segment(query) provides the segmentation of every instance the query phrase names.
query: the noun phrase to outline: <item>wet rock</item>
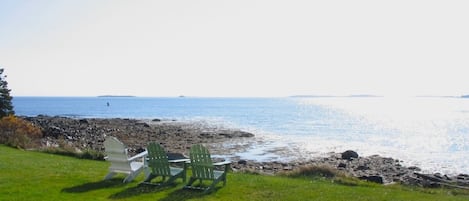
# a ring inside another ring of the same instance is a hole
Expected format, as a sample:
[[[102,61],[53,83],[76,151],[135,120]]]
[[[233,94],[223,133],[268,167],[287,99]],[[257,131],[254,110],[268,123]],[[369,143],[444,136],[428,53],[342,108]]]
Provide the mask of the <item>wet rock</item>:
[[[383,184],[383,177],[378,175],[372,175],[370,176],[365,176],[359,177],[359,179],[366,180],[371,182],[380,183],[378,184]]]
[[[237,163],[240,165],[246,165],[247,163],[247,161],[245,160],[239,160]]]
[[[255,136],[251,133],[246,132],[242,131],[232,130],[233,131],[227,130],[226,130],[218,133],[218,135],[228,138],[242,138],[249,137],[253,137]]]
[[[254,137],[254,134],[248,132],[242,131],[232,131],[231,135],[233,135],[235,137],[244,137],[242,138],[249,137]]]
[[[462,180],[469,180],[469,175],[465,174],[459,174],[458,176],[457,174],[457,179]]]
[[[441,179],[443,179],[443,175],[440,173],[436,173],[432,175],[435,177]]]
[[[344,163],[338,163],[340,164],[336,167],[341,168],[345,168],[348,166]]]
[[[149,128],[151,126],[149,124],[142,122],[137,122],[136,124],[137,126],[141,126]]]
[[[352,158],[358,158],[359,156],[357,152],[350,150],[348,150],[344,152],[341,155],[342,159],[348,160],[352,160]]]
[[[415,175],[417,175],[419,177],[429,181],[436,182],[440,182],[441,180],[441,179],[433,175],[429,174],[423,174],[415,173]]]
[[[367,170],[371,169],[367,166],[361,165],[357,167],[356,170]]]
[[[414,166],[411,166],[407,168],[410,170],[417,171],[417,172],[422,170],[418,167]]]

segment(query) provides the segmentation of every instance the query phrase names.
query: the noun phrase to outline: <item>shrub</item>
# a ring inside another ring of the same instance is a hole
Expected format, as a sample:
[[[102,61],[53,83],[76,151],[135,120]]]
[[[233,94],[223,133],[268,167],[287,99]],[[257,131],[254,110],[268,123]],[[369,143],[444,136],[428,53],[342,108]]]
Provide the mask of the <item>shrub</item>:
[[[105,156],[103,152],[96,151],[91,149],[89,149],[82,151],[76,151],[76,150],[65,147],[48,147],[41,150],[46,153],[47,153],[74,157],[82,159],[99,160],[104,160]]]
[[[0,143],[10,146],[18,148],[32,148],[37,146],[40,138],[42,137],[41,129],[26,121],[20,118],[16,117],[12,115],[8,115],[0,119]]]
[[[298,177],[305,177],[303,176],[310,177],[308,176],[315,177],[323,177],[327,178],[342,177],[346,177],[345,173],[342,172],[333,167],[326,165],[310,165],[308,166],[304,166],[294,171],[287,173],[287,176]]]
[[[90,149],[83,151],[78,157],[83,159],[100,160],[105,160],[105,154],[102,152],[100,152],[95,150]]]
[[[284,176],[295,177],[295,178],[299,177],[303,177],[317,179],[323,179],[331,181],[333,183],[349,186],[378,186],[379,184],[374,183],[361,180],[335,168],[329,165],[322,164],[320,165],[311,165],[303,166],[293,171],[289,172],[284,172],[283,174]]]

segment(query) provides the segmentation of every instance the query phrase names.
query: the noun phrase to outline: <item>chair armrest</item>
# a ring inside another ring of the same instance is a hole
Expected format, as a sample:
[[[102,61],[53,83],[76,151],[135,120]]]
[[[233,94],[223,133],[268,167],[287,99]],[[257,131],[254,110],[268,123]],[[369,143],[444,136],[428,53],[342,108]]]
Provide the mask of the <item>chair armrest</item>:
[[[221,162],[215,163],[212,165],[216,166],[219,166],[231,164],[233,162],[229,161],[225,161]]]
[[[149,152],[145,151],[143,152],[142,152],[128,159],[128,161],[133,161],[139,158],[145,157],[145,156],[149,154],[147,153]]]
[[[230,164],[233,162],[229,161],[224,161],[222,162],[215,163],[212,165],[217,166],[223,166],[224,164],[224,171],[226,175],[226,172],[228,172],[230,168]]]
[[[173,160],[168,160],[168,162],[173,163],[190,162],[189,161],[191,160],[189,159],[177,159]]]
[[[213,164],[209,164],[203,163],[194,164],[189,161],[184,164],[186,164],[190,166],[194,166],[194,165],[196,166],[209,168],[213,168],[214,166]]]

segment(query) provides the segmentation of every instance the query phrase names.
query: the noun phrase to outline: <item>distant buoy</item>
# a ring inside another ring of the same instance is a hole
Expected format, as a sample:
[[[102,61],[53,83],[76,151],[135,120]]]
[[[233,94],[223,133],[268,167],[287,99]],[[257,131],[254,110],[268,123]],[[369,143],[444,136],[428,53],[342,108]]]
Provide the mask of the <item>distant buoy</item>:
[[[107,104],[108,108],[110,105],[110,103],[108,101]]]

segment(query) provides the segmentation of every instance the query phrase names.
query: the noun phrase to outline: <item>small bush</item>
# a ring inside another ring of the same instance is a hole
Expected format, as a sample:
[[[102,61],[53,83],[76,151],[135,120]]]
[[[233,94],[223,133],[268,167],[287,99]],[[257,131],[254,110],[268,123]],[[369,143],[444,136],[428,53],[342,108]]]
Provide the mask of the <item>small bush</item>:
[[[337,177],[333,179],[333,182],[339,184],[349,186],[360,186],[358,185],[365,186],[378,186],[378,184],[376,183],[369,182],[362,180],[359,179],[354,177]]]
[[[256,175],[260,175],[262,174],[258,171],[251,169],[247,169],[239,171],[244,174]]]
[[[46,153],[47,153],[74,157],[82,159],[100,160],[104,160],[105,156],[103,152],[96,151],[91,149],[83,151],[77,151],[73,149],[71,149],[67,147],[48,147],[44,149],[41,150]]]
[[[85,159],[98,160],[104,160],[105,154],[102,152],[97,151],[95,150],[90,149],[86,150],[81,153],[80,152],[79,158]]]
[[[308,166],[304,166],[294,171],[290,172],[286,174],[287,176],[296,177],[323,177],[327,178],[342,177],[346,177],[345,173],[341,172],[335,168],[327,165],[310,165]]]
[[[41,150],[42,151],[46,153],[61,155],[66,156],[77,157],[77,153],[74,151],[73,151],[59,147],[48,147]]]
[[[59,137],[57,141],[57,146],[53,146],[43,147],[40,151],[47,153],[73,157],[83,159],[100,160],[104,160],[105,154],[102,152],[91,149],[81,150],[73,145],[72,143],[68,142],[61,137]]]
[[[39,146],[39,140],[42,136],[41,129],[35,126],[29,122],[15,116],[10,115],[0,119],[0,143],[10,146],[18,148],[31,148]]]

